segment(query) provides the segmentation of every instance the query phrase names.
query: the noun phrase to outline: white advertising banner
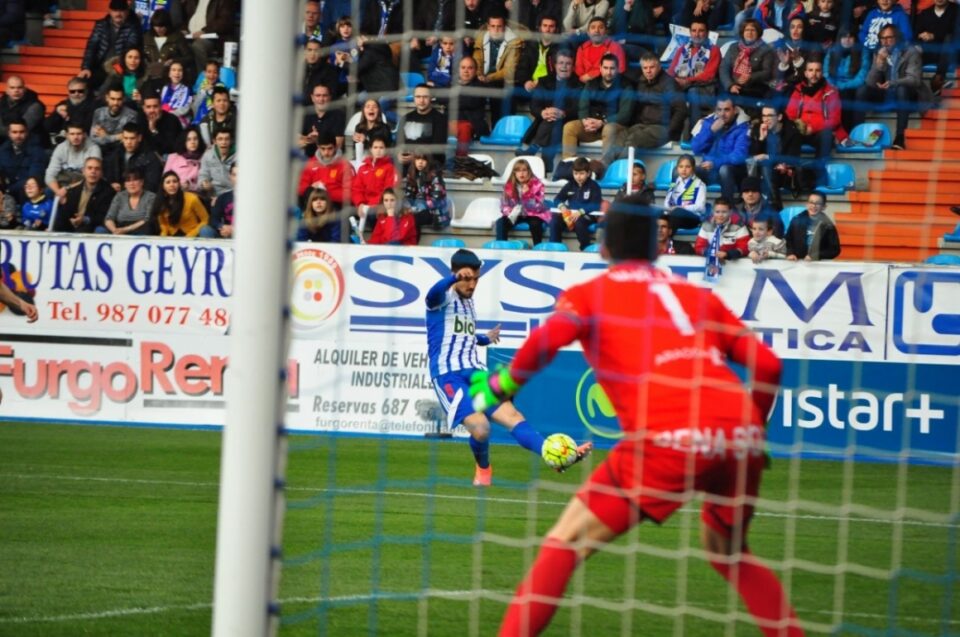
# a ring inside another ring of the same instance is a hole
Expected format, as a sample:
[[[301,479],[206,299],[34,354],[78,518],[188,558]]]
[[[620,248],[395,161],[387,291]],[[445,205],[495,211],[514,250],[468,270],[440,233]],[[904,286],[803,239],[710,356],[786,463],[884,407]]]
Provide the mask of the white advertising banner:
[[[0,234],[0,263],[7,284],[34,299],[41,319],[31,326],[0,305],[0,378],[6,415],[13,418],[192,425],[223,425],[223,387],[229,381],[228,342],[233,255],[230,242],[121,238],[64,238],[49,235]],[[424,299],[429,289],[449,273],[450,249],[314,244],[297,244],[292,261],[289,427],[299,430],[419,434],[434,430],[440,416],[428,372]],[[926,276],[930,269],[847,262],[753,264],[747,261],[728,265],[714,291],[784,358],[847,361],[915,361],[941,363],[958,361],[956,293],[947,294],[960,279],[956,271],[937,269],[939,279]],[[501,324],[504,348],[518,347],[529,331],[548,317],[560,291],[606,268],[597,254],[478,251],[484,261],[483,277],[475,296],[480,332]],[[703,258],[670,256],[658,265],[694,282],[702,282]]]
[[[4,393],[4,415],[61,421],[86,420],[98,422],[218,425],[223,422],[227,340],[224,336],[207,337],[185,334],[166,337],[134,336],[119,334],[112,336],[55,336],[20,330],[16,333],[5,332],[0,339],[0,380]]]
[[[45,331],[72,331],[104,333],[225,334],[229,323],[229,304],[232,287],[232,247],[226,242],[182,241],[121,237],[73,239],[56,235],[2,234],[0,238],[0,266],[7,281],[29,290],[40,312],[41,324],[37,328]]]

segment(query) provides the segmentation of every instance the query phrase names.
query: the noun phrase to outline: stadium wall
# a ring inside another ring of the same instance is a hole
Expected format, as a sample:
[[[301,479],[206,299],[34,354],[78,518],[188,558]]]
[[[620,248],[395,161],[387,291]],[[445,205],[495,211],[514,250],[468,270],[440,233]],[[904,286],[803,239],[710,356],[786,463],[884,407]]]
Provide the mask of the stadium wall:
[[[39,323],[28,325],[5,308],[0,313],[0,378],[5,416],[10,419],[179,426],[217,426],[223,424],[231,292],[234,288],[232,244],[219,241],[118,238],[101,239],[9,234],[0,236],[0,263],[9,286],[33,297],[42,314]],[[774,453],[835,456],[853,453],[866,458],[951,463],[960,458],[960,412],[956,390],[960,350],[960,269],[857,262],[794,263],[775,261],[756,266],[746,261],[727,265],[714,291],[786,360],[784,390],[769,427]],[[298,243],[293,256],[292,322],[294,331],[289,360],[288,427],[299,431],[419,435],[437,430],[438,411],[427,367],[423,301],[428,288],[448,272],[449,249]],[[481,332],[501,323],[503,341],[489,352],[489,362],[508,361],[526,334],[548,316],[561,289],[589,278],[605,267],[597,254],[481,251],[485,275],[475,297]],[[584,437],[588,429],[600,446],[612,444],[618,436],[614,417],[578,351],[566,351],[517,398],[520,408],[539,428]],[[666,257],[658,265],[692,281],[702,281],[703,259],[694,257]]]

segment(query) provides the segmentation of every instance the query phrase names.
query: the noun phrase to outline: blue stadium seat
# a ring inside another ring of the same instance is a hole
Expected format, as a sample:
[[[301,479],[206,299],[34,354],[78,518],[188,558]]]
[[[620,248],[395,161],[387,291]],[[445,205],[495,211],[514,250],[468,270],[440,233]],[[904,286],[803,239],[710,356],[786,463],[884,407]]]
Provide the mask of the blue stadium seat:
[[[700,228],[702,226],[698,226],[694,228],[679,228],[674,232],[674,236],[695,236],[699,234]]]
[[[520,250],[527,249],[528,246],[526,242],[519,240],[492,240],[483,244],[483,248],[488,249],[513,250]]]
[[[237,88],[237,78],[235,69],[228,67],[221,67],[219,74],[220,81],[229,89],[233,89]]]
[[[421,73],[413,72],[400,72],[401,86],[406,88],[406,94],[403,101],[409,102],[413,102],[413,90],[417,85],[425,82],[425,78]]]
[[[793,218],[801,213],[806,211],[806,206],[790,206],[784,208],[779,212],[785,229],[788,229]]]
[[[935,74],[937,70],[937,64],[924,64],[921,71],[925,74]],[[948,69],[947,78],[953,78],[955,71],[955,67],[951,64]]]
[[[519,146],[524,135],[532,122],[530,118],[525,115],[507,115],[497,121],[490,136],[482,136],[479,141],[483,144],[510,146]]]
[[[533,250],[544,251],[566,252],[568,249],[564,243],[560,242],[553,242],[545,241],[533,246]]]
[[[631,167],[627,158],[616,160],[608,167],[603,177],[599,182],[600,188],[617,189],[624,185],[630,176]],[[643,168],[646,169],[645,163]]]
[[[839,145],[835,147],[834,152],[840,154],[875,153],[881,152],[892,145],[892,136],[888,127],[885,123],[877,122],[865,122],[854,127],[849,135],[852,140],[860,143],[856,146],[846,147]],[[879,137],[872,139],[875,131],[879,131]]]
[[[960,265],[960,256],[952,254],[937,254],[929,257],[924,260],[924,264],[943,265]]]
[[[856,176],[854,168],[848,164],[840,162],[830,162],[826,164],[827,182],[826,186],[816,186],[815,191],[825,194],[843,194],[849,189],[854,189],[856,184]]]
[[[960,224],[958,224],[952,233],[948,233],[943,236],[944,241],[953,242],[960,242]]]
[[[600,245],[597,243],[592,243],[583,250],[583,252],[592,253],[598,253],[600,249]]]
[[[456,238],[440,238],[433,241],[432,246],[442,248],[463,248],[467,246],[463,240]]]
[[[660,190],[667,190],[671,187],[673,179],[673,173],[676,166],[677,160],[671,160],[660,165],[654,180],[655,189]]]
[[[529,223],[525,222],[521,222],[514,225],[514,229],[518,231],[529,231],[530,229]]]

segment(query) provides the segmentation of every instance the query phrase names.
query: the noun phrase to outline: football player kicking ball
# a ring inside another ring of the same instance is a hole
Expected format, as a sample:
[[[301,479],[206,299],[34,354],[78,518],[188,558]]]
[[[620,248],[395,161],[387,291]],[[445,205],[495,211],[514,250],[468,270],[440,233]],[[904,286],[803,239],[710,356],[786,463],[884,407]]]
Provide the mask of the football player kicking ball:
[[[642,193],[617,201],[607,215],[603,253],[612,266],[597,278],[569,289],[558,298],[555,314],[529,336],[508,369],[475,374],[470,390],[476,409],[487,409],[514,395],[521,385],[547,364],[561,347],[579,339],[586,359],[617,412],[624,435],[573,498],[545,538],[537,558],[517,590],[501,625],[500,636],[537,635],[547,626],[577,564],[645,518],[661,524],[697,491],[707,493],[701,516],[701,539],[712,567],[736,589],[765,636],[796,637],[804,634],[776,576],[749,552],[747,533],[764,463],[764,422],[775,400],[781,369],[779,359],[710,292],[652,267],[656,255],[656,216],[649,212],[651,197]],[[727,364],[728,359],[747,367],[752,389],[745,387]]]
[[[28,324],[34,322],[38,319],[38,311],[35,305],[26,301],[18,296],[6,285],[0,280],[0,303],[12,308],[16,308],[19,312],[26,316]],[[0,391],[0,402],[2,402],[2,391]]]
[[[468,396],[470,376],[477,371],[485,369],[476,347],[499,343],[499,324],[484,335],[476,335],[476,315],[473,298],[480,275],[482,263],[475,253],[460,248],[451,258],[451,275],[441,280],[430,289],[426,297],[426,315],[428,350],[431,379],[451,429],[462,424],[470,433],[469,443],[476,462],[473,484],[477,486],[490,486],[492,479],[492,469],[489,458],[489,443],[490,419],[507,428],[519,445],[540,456],[545,438],[529,424],[508,399],[475,414]],[[586,443],[578,447],[578,463],[591,450],[592,444]]]

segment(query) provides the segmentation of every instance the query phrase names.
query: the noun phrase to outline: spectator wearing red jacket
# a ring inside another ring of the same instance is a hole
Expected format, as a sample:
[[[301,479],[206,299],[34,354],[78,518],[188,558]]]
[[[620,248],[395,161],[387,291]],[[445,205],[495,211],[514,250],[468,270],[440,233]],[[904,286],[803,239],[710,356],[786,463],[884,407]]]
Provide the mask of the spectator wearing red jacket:
[[[394,188],[398,182],[397,173],[392,160],[386,153],[386,142],[381,138],[374,138],[370,146],[370,154],[365,158],[360,166],[352,183],[352,202],[359,218],[369,217],[381,200],[381,196],[386,190]]]
[[[350,205],[351,186],[354,175],[354,169],[350,162],[343,157],[337,146],[335,137],[331,134],[323,134],[318,140],[318,149],[316,153],[307,163],[302,171],[298,189],[298,196],[303,199],[310,188],[325,188],[334,207],[338,210]]]
[[[608,54],[614,54],[618,61],[618,74],[623,74],[627,68],[626,54],[622,46],[608,36],[604,18],[595,17],[590,20],[587,30],[589,39],[578,47],[576,54],[574,71],[580,82],[585,83],[600,76],[601,59]]]
[[[804,72],[804,81],[796,84],[785,111],[786,116],[795,123],[802,137],[802,143],[811,145],[815,148],[817,160],[816,168],[821,184],[825,173],[824,165],[832,150],[834,136],[842,143],[849,135],[841,124],[841,103],[839,90],[827,82],[823,75],[823,66],[820,59],[805,61]]]
[[[721,233],[719,249],[717,255],[721,262],[738,259],[744,256],[748,255],[750,235],[746,227],[731,219],[733,207],[731,202],[721,196],[714,202],[711,220],[703,223],[695,241],[694,248],[697,255],[706,255],[709,246],[715,232],[719,229]]]
[[[369,240],[369,244],[404,245],[417,245],[418,241],[416,226],[414,216],[404,209],[399,209],[397,195],[391,188],[382,192],[376,212],[376,224]]]

